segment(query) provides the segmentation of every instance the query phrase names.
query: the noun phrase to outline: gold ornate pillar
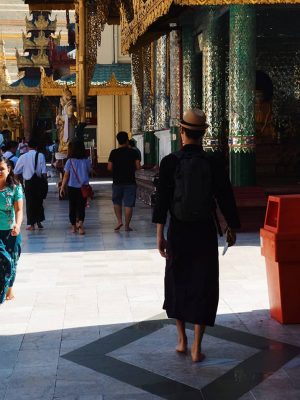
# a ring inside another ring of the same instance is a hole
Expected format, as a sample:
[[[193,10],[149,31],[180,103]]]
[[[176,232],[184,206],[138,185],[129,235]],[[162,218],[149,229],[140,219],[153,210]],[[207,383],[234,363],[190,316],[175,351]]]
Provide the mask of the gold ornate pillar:
[[[75,5],[76,21],[76,45],[77,49],[76,62],[76,91],[77,111],[77,115],[78,123],[85,122],[86,116],[86,100],[87,90],[86,57],[86,44],[87,40],[86,35],[86,7],[85,0],[77,0]]]

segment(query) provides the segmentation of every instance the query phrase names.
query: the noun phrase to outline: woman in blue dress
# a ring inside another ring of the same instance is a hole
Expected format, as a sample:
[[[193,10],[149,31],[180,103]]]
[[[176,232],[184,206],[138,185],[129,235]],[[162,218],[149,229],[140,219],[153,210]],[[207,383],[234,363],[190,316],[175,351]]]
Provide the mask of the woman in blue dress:
[[[0,157],[0,304],[7,300],[12,300],[14,297],[12,288],[15,280],[17,263],[21,252],[21,237],[20,232],[23,216],[23,191],[22,187],[16,179],[14,175],[10,161],[1,156]]]

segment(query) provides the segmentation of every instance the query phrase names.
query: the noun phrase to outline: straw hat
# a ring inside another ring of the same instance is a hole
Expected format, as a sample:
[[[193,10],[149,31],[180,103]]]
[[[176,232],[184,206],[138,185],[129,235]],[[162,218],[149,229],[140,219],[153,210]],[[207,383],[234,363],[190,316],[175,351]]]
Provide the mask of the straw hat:
[[[206,123],[206,117],[205,113],[201,110],[197,108],[193,108],[195,109],[190,109],[184,112],[183,117],[180,122],[180,125],[185,128],[196,131],[200,131],[205,130],[205,129],[210,126]]]

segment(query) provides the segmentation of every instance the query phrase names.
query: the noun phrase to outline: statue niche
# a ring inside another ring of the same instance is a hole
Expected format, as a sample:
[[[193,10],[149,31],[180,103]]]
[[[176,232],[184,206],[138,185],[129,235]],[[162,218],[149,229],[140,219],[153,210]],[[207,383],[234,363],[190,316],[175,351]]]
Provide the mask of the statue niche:
[[[58,133],[59,145],[58,152],[64,154],[66,159],[68,147],[68,143],[74,139],[75,135],[75,127],[77,123],[77,120],[74,114],[75,108],[72,99],[72,93],[67,86],[63,89],[63,93],[60,99],[60,104],[58,113],[56,119],[56,124]]]

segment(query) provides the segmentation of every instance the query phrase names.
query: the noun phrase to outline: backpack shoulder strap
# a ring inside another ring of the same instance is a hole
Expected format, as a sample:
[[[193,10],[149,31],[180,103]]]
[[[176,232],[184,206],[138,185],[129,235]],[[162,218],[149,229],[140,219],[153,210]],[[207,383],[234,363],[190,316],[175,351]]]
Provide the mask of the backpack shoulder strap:
[[[82,184],[76,171],[71,158],[70,159],[71,166],[75,176],[76,176],[76,178],[80,185],[82,185]]]
[[[34,169],[35,174],[36,172],[38,160],[38,156],[39,154],[37,150],[36,152],[35,158]]]

